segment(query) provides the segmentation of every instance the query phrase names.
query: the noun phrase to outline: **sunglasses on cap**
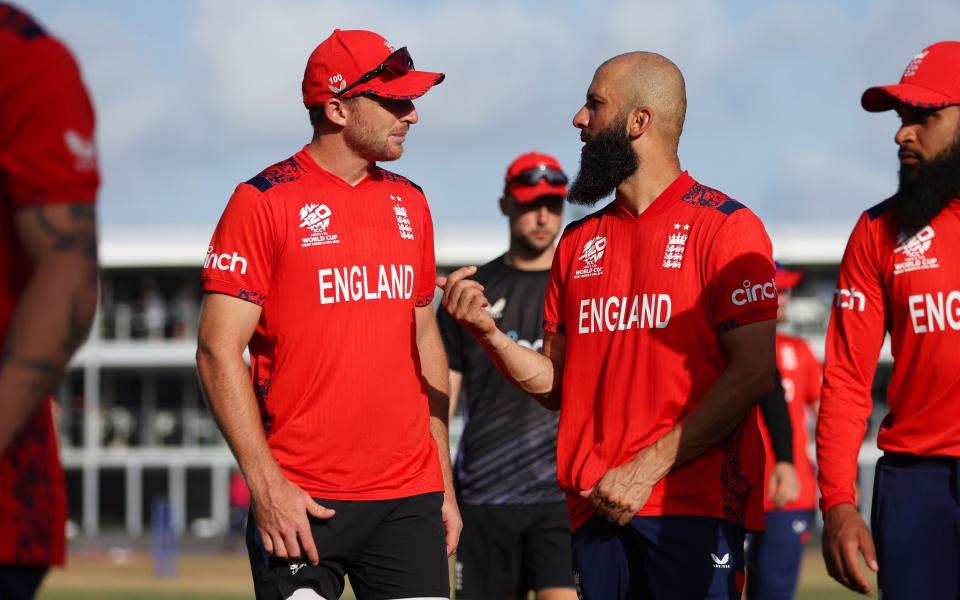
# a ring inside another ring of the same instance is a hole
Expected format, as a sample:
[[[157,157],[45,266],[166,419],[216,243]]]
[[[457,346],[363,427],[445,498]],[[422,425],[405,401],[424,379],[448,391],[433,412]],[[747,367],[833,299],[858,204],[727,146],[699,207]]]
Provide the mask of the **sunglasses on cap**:
[[[410,55],[406,47],[402,47],[391,54],[381,63],[373,69],[367,72],[357,79],[335,94],[334,97],[339,97],[354,88],[384,74],[394,77],[400,77],[414,70],[414,64]]]
[[[563,172],[557,169],[542,164],[530,169],[525,170],[510,178],[507,183],[507,188],[513,185],[530,186],[535,185],[544,179],[551,185],[564,185],[568,183],[568,178]]]

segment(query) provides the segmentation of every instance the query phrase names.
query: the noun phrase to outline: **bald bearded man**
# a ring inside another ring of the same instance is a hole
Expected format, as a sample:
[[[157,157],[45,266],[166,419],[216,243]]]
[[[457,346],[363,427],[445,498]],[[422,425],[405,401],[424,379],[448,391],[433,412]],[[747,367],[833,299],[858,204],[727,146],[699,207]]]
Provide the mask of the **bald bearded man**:
[[[755,403],[773,386],[777,300],[770,241],[759,219],[740,203],[698,182],[681,169],[677,151],[686,109],[685,83],[677,66],[657,53],[635,52],[612,58],[597,69],[583,106],[572,119],[584,142],[579,173],[569,192],[572,201],[589,206],[614,193],[614,201],[566,228],[555,254],[545,304],[543,354],[522,346],[500,331],[484,308],[489,304],[481,286],[468,278],[476,270],[469,266],[437,281],[444,291],[442,306],[480,342],[497,366],[517,386],[560,415],[557,458],[559,483],[566,496],[571,523],[576,582],[583,599],[673,598],[740,598],[743,582],[743,541],[746,530],[762,528],[764,459]]]

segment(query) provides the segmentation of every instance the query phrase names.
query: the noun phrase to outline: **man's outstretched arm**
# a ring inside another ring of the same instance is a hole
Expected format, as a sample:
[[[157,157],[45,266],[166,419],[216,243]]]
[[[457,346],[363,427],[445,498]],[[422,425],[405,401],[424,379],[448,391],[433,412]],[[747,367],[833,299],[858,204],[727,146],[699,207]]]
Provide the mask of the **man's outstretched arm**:
[[[476,267],[469,266],[459,269],[448,276],[437,278],[437,284],[444,292],[441,306],[479,342],[495,365],[508,380],[550,410],[559,410],[565,340],[564,335],[545,332],[543,354],[521,346],[498,329],[485,309],[490,303],[483,294],[483,287],[478,282],[465,278],[476,273]]]

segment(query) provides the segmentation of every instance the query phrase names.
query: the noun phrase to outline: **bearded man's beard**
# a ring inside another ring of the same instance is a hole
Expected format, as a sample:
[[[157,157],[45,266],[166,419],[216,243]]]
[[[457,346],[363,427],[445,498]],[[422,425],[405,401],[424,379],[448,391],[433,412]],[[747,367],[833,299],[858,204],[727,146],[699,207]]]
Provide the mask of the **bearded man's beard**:
[[[891,206],[893,217],[901,232],[907,237],[914,235],[930,223],[952,199],[960,196],[960,132],[953,142],[937,156],[932,159],[912,165],[902,165],[899,174],[899,189],[892,198]]]
[[[617,186],[634,173],[639,168],[639,160],[632,147],[630,139],[626,132],[627,115],[624,114],[606,129],[587,139],[582,151],[579,171],[568,192],[568,200],[572,203],[589,207],[613,193]]]

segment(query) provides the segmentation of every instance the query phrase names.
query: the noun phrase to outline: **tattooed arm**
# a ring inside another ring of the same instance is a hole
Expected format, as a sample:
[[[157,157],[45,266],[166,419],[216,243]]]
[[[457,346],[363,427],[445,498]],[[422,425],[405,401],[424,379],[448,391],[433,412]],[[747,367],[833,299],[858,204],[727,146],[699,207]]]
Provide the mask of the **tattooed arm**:
[[[34,206],[19,210],[15,216],[15,227],[21,244],[34,269],[19,299],[0,358],[0,455],[4,452],[44,399],[55,390],[70,358],[87,336],[96,309],[98,272],[95,209],[91,203],[64,203]]]

